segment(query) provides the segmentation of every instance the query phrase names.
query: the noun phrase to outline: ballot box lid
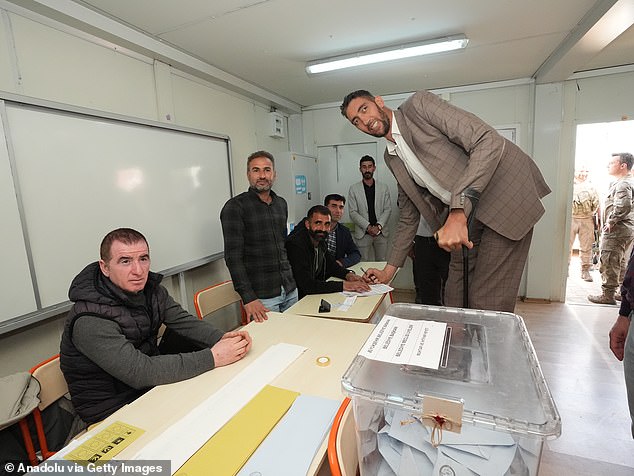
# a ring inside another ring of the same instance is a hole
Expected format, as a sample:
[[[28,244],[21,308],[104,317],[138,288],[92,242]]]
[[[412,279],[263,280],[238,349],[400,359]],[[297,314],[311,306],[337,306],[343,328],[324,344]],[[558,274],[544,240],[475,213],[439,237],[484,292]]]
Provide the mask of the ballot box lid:
[[[561,432],[561,421],[522,318],[511,313],[397,303],[390,306],[363,348],[368,349],[374,336],[392,317],[403,319],[430,322],[438,327],[436,323],[446,323],[441,340],[442,349],[437,368],[426,368],[405,363],[379,361],[365,356],[360,352],[342,377],[342,390],[358,404],[367,401],[424,415],[423,400],[460,402],[462,424],[472,424],[476,426],[545,438],[559,436]]]

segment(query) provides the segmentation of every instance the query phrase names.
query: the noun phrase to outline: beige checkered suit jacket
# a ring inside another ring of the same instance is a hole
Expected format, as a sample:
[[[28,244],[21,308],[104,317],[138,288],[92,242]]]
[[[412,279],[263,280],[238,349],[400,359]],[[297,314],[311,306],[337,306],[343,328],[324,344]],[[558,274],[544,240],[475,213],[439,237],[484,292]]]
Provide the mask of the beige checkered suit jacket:
[[[498,134],[494,129],[476,116],[452,105],[431,93],[422,90],[406,100],[394,113],[400,132],[414,153],[443,188],[451,192],[451,208],[464,208],[467,215],[471,210],[471,205],[461,193],[469,187],[481,194],[475,217],[489,228],[512,240],[521,240],[545,212],[540,199],[551,192],[535,162],[518,147]],[[398,181],[399,221],[388,263],[402,267],[416,232],[420,213],[436,230],[442,226],[438,218],[439,212],[445,205],[423,188],[417,185],[409,175],[399,156],[389,154],[386,149],[384,160]]]

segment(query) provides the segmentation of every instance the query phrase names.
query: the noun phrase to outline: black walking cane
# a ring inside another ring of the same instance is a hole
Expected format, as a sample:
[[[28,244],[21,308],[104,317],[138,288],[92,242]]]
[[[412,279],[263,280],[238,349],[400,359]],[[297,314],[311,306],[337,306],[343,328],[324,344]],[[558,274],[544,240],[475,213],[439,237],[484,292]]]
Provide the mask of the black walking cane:
[[[469,265],[468,248],[464,245],[462,246],[463,264],[463,308],[469,308],[469,277],[468,273],[469,269]],[[480,193],[470,188],[464,189],[463,195],[471,201],[472,208],[467,220],[468,239],[471,235],[471,227],[476,211],[480,196]]]

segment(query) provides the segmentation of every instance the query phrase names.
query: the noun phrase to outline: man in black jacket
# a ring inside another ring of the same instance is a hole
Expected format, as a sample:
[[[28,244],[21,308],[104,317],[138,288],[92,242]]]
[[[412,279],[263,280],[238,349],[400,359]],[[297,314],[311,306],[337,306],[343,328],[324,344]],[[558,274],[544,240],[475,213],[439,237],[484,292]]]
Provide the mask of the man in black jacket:
[[[135,399],[154,386],[188,379],[214,368],[230,364],[244,357],[251,347],[251,339],[247,331],[222,332],[208,322],[192,316],[170,297],[167,291],[160,283],[162,275],[150,272],[149,246],[144,236],[136,230],[121,228],[109,233],[102,241],[99,261],[90,264],[73,279],[69,292],[69,298],[74,304],[68,315],[60,346],[60,366],[68,385],[73,405],[82,420],[89,424],[100,421]],[[191,351],[166,356],[156,340],[161,324],[191,342]]]
[[[300,298],[308,294],[328,293],[346,291],[364,292],[370,289],[360,276],[338,264],[333,256],[327,252],[326,240],[331,224],[331,217],[329,209],[322,205],[316,205],[309,210],[303,227],[291,234],[286,241],[287,256],[290,262]],[[328,277],[334,277],[342,278],[345,281],[327,281]]]

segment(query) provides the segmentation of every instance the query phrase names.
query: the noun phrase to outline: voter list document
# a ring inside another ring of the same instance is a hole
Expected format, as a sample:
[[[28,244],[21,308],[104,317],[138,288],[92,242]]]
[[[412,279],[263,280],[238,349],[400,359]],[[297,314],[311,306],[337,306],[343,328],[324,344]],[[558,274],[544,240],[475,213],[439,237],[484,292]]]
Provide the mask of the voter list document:
[[[384,315],[358,354],[369,359],[392,363],[412,365],[432,369],[438,369],[444,341],[447,324],[442,322],[403,319],[388,315]]]

